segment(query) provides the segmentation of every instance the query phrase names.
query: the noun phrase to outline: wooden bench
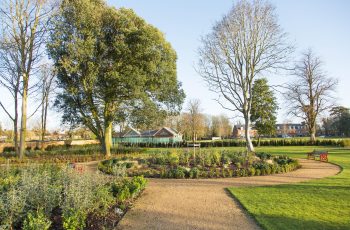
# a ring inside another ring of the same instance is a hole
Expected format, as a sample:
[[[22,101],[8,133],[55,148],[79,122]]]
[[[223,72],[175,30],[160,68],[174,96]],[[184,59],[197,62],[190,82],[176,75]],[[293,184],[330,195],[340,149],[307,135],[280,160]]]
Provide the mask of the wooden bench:
[[[190,143],[186,146],[189,147],[196,147],[200,148],[201,147],[200,143],[196,143],[192,144],[194,143]]]
[[[321,151],[319,151],[315,150],[312,152],[307,153],[307,159],[310,159],[317,160],[318,157],[320,161],[324,162],[328,162],[328,151],[319,150]]]

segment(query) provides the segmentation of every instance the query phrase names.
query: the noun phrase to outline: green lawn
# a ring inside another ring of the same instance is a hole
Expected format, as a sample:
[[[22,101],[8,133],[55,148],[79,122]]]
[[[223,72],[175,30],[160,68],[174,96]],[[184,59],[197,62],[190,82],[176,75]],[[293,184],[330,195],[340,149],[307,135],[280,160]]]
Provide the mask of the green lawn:
[[[257,187],[228,188],[233,196],[239,200],[249,213],[253,216],[263,229],[346,229],[350,229],[350,150],[335,148],[329,148],[330,154],[329,158],[330,162],[340,165],[344,169],[341,173],[332,177],[297,184]],[[264,148],[258,148],[257,151],[269,152],[275,154],[286,154],[292,157],[301,157],[305,158],[305,153],[313,150],[315,147],[268,147]],[[318,149],[328,149],[322,147]]]

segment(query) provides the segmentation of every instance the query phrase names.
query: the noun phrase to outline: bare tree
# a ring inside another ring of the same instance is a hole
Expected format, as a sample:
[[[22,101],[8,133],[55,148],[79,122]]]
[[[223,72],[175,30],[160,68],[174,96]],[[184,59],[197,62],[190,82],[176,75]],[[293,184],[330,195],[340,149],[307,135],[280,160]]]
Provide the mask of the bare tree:
[[[208,84],[211,90],[219,94],[219,99],[217,100],[223,108],[243,114],[245,122],[245,136],[248,151],[254,151],[250,136],[250,117],[252,101],[252,86],[254,79],[262,75],[268,71],[276,70],[285,66],[289,54],[293,51],[293,47],[287,43],[287,36],[282,30],[277,21],[277,17],[275,13],[275,9],[270,3],[258,0],[253,2],[242,0],[233,6],[232,10],[220,21],[213,27],[213,31],[201,40],[203,44],[199,51],[199,63],[198,72]],[[228,105],[224,104],[221,100],[223,98]]]
[[[47,128],[47,117],[50,99],[50,97],[53,93],[55,88],[55,82],[54,80],[56,75],[55,74],[53,69],[54,68],[47,65],[44,65],[41,71],[41,87],[40,85],[41,91],[41,101],[42,99],[41,106],[41,135],[40,133],[41,141],[41,147],[42,151],[44,148],[44,144],[45,136]]]
[[[203,130],[204,126],[204,122],[203,117],[201,113],[200,102],[198,99],[193,99],[189,101],[187,107],[188,114],[189,116],[188,125],[191,131],[191,133],[193,144],[196,140],[197,141],[198,136]]]
[[[329,109],[333,106],[331,93],[334,91],[337,84],[337,80],[332,78],[327,77],[327,76],[323,69],[323,64],[319,57],[318,58],[310,48],[307,52],[303,53],[301,60],[296,63],[293,74],[295,78],[293,82],[287,84],[287,90],[284,95],[286,100],[288,101],[288,109],[289,113],[304,120],[308,129],[310,136],[310,141],[313,142],[315,141],[317,119],[321,113]]]
[[[2,0],[0,10],[2,33],[2,38],[14,52],[13,55],[9,56],[11,59],[7,67],[17,74],[20,79],[20,93],[22,98],[21,119],[19,156],[23,157],[25,148],[25,144],[27,125],[27,107],[29,84],[31,76],[35,74],[36,67],[40,64],[43,56],[43,50],[45,43],[49,19],[54,5],[49,4],[49,0]]]
[[[18,146],[18,119],[19,117],[18,106],[20,95],[20,87],[21,79],[20,72],[16,63],[17,57],[16,59],[17,54],[16,50],[12,43],[7,40],[3,29],[0,33],[0,85],[9,92],[12,98],[13,102],[13,112],[10,111],[11,107],[10,108],[6,106],[3,101],[0,100],[0,106],[11,120],[13,125],[13,133],[14,131],[13,139],[16,153],[18,154],[19,149]]]

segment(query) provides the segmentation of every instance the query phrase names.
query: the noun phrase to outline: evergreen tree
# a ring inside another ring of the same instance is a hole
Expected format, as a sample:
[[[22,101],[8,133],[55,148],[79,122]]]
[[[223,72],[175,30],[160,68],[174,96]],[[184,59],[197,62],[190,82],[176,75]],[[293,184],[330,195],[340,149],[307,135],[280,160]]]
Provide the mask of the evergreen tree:
[[[276,115],[278,107],[276,99],[273,91],[269,88],[268,83],[266,78],[262,78],[254,81],[252,92],[253,97],[252,102],[252,111],[250,119],[258,132],[259,138],[260,141],[260,136],[271,136],[275,134],[276,124]]]
[[[82,124],[89,128],[100,141],[106,156],[110,155],[111,136],[113,122],[117,121],[123,109],[132,108],[136,105],[145,103],[151,104],[160,111],[179,111],[183,102],[184,94],[176,75],[176,53],[158,29],[148,24],[131,10],[123,8],[118,9],[107,6],[103,0],[63,0],[60,7],[60,12],[55,19],[52,28],[48,50],[56,68],[58,85],[60,91],[55,104],[63,113],[63,122],[75,124]]]

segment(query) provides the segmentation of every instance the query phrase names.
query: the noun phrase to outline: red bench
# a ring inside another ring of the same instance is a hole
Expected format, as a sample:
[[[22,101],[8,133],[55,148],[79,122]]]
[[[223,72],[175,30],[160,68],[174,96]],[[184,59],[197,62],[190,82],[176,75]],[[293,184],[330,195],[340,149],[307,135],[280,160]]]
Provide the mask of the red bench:
[[[317,160],[317,157],[320,161],[324,162],[328,162],[328,151],[317,151],[315,150],[312,152],[307,153],[307,159],[310,159]]]
[[[80,165],[75,163],[70,163],[69,166],[73,169],[79,173],[83,173],[85,170],[84,165]]]

